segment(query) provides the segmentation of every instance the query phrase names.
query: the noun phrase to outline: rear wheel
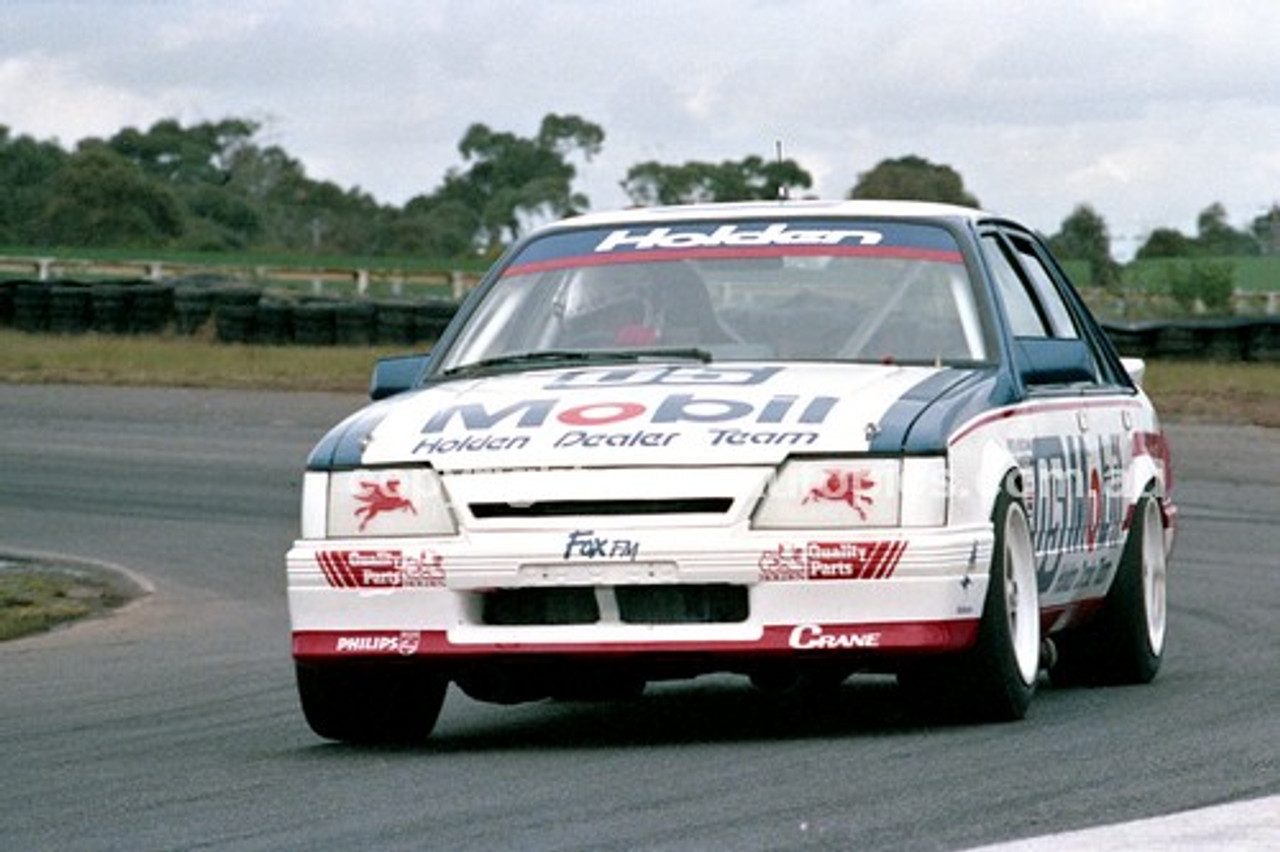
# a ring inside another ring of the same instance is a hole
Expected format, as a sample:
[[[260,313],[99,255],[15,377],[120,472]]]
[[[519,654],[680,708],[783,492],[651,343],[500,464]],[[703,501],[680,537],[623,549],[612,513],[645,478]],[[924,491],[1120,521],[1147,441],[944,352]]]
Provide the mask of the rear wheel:
[[[364,743],[410,743],[425,740],[434,728],[444,701],[448,681],[416,664],[374,663],[323,665],[297,663],[295,667],[299,695],[306,720],[315,733],[328,739]]]
[[[1050,673],[1055,684],[1138,684],[1150,682],[1159,670],[1164,650],[1167,621],[1166,578],[1167,572],[1161,515],[1156,499],[1148,496],[1139,501],[1118,570],[1101,612],[1093,621],[1064,635],[1058,643],[1060,657]]]

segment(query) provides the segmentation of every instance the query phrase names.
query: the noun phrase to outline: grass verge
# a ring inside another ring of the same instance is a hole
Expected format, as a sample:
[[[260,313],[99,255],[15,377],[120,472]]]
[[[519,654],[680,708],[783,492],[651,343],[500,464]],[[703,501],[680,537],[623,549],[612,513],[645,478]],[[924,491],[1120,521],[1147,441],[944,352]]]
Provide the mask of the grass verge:
[[[128,598],[103,580],[85,574],[22,562],[0,561],[0,641],[46,631],[58,625],[97,614],[124,604]]]
[[[372,347],[282,347],[224,344],[201,338],[175,337],[126,337],[92,334],[69,336],[28,334],[11,330],[0,330],[0,383],[41,384],[81,384],[236,388],[274,390],[365,391],[374,359],[406,349]]]

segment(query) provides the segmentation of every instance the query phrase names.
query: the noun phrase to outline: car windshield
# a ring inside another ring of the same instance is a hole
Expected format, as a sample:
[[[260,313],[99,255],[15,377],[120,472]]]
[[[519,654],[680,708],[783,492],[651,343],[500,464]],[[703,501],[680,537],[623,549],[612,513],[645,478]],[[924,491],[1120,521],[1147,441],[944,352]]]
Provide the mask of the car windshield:
[[[791,219],[641,224],[554,232],[532,241],[507,262],[439,366],[443,372],[500,368],[503,363],[521,369],[565,361],[634,360],[645,356],[729,360],[802,360],[948,364],[984,362],[991,350],[962,253],[952,233],[939,226],[891,221]]]

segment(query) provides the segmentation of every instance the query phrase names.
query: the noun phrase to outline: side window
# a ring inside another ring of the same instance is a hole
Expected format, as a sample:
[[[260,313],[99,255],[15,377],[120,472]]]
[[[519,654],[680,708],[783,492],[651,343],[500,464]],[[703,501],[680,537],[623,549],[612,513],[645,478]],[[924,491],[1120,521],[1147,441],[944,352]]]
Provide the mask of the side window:
[[[992,272],[1007,314],[1011,332],[1017,337],[1046,337],[1051,336],[1045,320],[1021,275],[1017,271],[998,238],[993,235],[984,235],[981,242],[984,255]]]
[[[1027,273],[1052,330],[1052,336],[1062,338],[1079,338],[1079,333],[1077,328],[1048,268],[1030,240],[1011,233],[1009,237],[1019,257],[1022,267]]]

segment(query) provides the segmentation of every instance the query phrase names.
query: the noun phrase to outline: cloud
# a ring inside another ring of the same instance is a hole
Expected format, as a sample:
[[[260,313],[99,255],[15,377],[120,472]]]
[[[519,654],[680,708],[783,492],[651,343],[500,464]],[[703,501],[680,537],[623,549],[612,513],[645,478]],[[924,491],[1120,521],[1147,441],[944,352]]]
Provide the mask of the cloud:
[[[233,116],[263,120],[268,138],[302,161],[310,174],[397,204],[436,187],[448,168],[461,165],[456,143],[473,121],[527,136],[547,112],[574,113],[602,125],[608,134],[600,157],[579,165],[579,184],[597,207],[626,203],[618,185],[631,165],[644,161],[726,160],[773,153],[775,141],[815,176],[820,194],[837,198],[880,160],[913,153],[955,167],[982,202],[1052,231],[1077,203],[1089,202],[1126,235],[1157,224],[1190,225],[1203,207],[1221,200],[1234,220],[1249,218],[1280,194],[1271,139],[1280,138],[1280,6],[1269,0],[1205,3],[1194,0],[1083,0],[1078,3],[903,0],[653,0],[644,4],[570,0],[383,0],[374,6],[355,0],[224,0],[220,3],[141,0],[19,2],[0,6],[0,119],[16,132],[73,142],[172,116],[187,123]]]
[[[41,139],[56,139],[68,148],[85,137],[110,135],[124,126],[171,108],[173,103],[141,95],[135,91],[91,79],[74,59],[32,53],[23,56],[0,59],[0,102],[5,105],[2,121],[9,125],[14,135],[26,135]]]

